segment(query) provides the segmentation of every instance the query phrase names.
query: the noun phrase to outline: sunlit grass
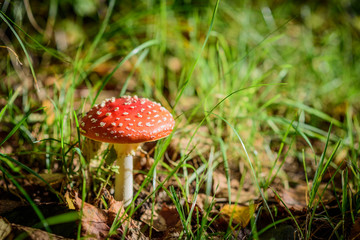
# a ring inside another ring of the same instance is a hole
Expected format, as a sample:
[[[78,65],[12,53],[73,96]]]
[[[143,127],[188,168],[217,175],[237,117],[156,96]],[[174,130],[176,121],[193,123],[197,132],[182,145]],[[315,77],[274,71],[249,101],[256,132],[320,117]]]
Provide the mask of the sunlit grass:
[[[111,188],[111,170],[102,168],[90,169],[94,174],[91,178],[87,172],[90,166],[81,155],[81,137],[76,129],[78,125],[77,120],[88,108],[114,93],[115,97],[127,94],[149,97],[172,109],[177,123],[175,132],[168,139],[157,142],[153,163],[134,198],[134,203],[143,189],[152,188],[151,193],[138,205],[127,208],[130,217],[147,201],[151,201],[154,210],[155,195],[164,190],[177,209],[184,229],[183,237],[198,238],[211,227],[204,217],[195,232],[191,227],[191,221],[196,214],[195,206],[200,190],[212,197],[212,172],[223,171],[226,176],[229,204],[232,200],[230,181],[233,177],[233,171],[240,172],[240,182],[249,181],[264,203],[264,211],[270,210],[266,202],[266,192],[276,179],[281,179],[285,189],[289,180],[282,168],[289,158],[299,161],[309,188],[309,209],[313,206],[322,177],[329,168],[342,176],[342,197],[351,200],[360,187],[359,166],[359,120],[357,116],[359,109],[360,86],[357,80],[359,73],[358,53],[354,52],[351,25],[329,22],[325,30],[320,23],[326,24],[327,15],[307,4],[302,4],[297,12],[291,3],[279,6],[248,1],[220,1],[202,5],[188,4],[173,6],[164,1],[148,1],[136,9],[122,8],[114,1],[110,1],[94,27],[86,29],[78,41],[69,42],[69,49],[61,52],[55,42],[41,42],[25,20],[21,23],[8,12],[1,13],[1,17],[11,29],[10,34],[17,53],[30,71],[29,77],[40,83],[39,90],[27,80],[27,87],[12,89],[22,81],[18,71],[13,69],[9,58],[1,60],[1,97],[6,103],[0,113],[0,119],[7,134],[0,144],[5,146],[14,136],[20,139],[20,147],[9,154],[14,158],[25,150],[22,145],[30,144],[35,152],[44,152],[39,160],[44,162],[46,171],[52,172],[56,163],[66,175],[69,186],[79,188],[84,201],[99,197],[102,187]],[[179,158],[169,163],[165,158],[167,148],[173,138],[183,140],[177,147]],[[348,151],[346,170],[340,170],[333,161],[340,150]],[[16,176],[19,171],[7,160],[8,154],[2,154],[1,160],[5,173]],[[317,218],[314,207],[306,231],[297,225],[303,237],[310,238],[312,218]],[[170,178],[175,178],[179,185],[180,191],[163,187]],[[207,138],[208,149],[197,149],[196,142]],[[343,215],[350,209],[347,201],[338,201]],[[36,158],[30,153],[27,162],[16,167],[30,166]],[[205,216],[209,216],[214,203],[210,201],[204,210]],[[345,227],[336,227],[335,236],[344,235]],[[110,232],[114,233],[122,221],[114,221]],[[194,159],[201,163],[197,170],[189,163]],[[58,59],[56,64],[50,61],[41,61],[42,57]],[[272,150],[271,143],[280,140],[279,148]],[[165,181],[159,182],[156,177],[160,174],[166,175]],[[29,52],[34,52],[38,61],[31,61]],[[41,119],[33,122],[29,120],[33,115]],[[64,17],[60,14],[55,21],[62,22]],[[110,69],[99,75],[101,67]],[[41,221],[46,221],[34,206]],[[35,123],[39,135],[33,135]],[[48,77],[54,77],[54,81],[47,84]],[[78,20],[73,25],[87,24]],[[58,10],[66,6],[56,3]],[[126,77],[119,80],[120,72]],[[353,191],[346,191],[350,184]],[[298,147],[302,141],[307,145]],[[67,35],[75,34],[70,29]],[[342,8],[342,15],[348,13]],[[316,164],[307,165],[310,160]],[[256,223],[252,218],[253,229]],[[93,186],[86,185],[89,180]],[[313,169],[315,174],[308,175]],[[258,234],[264,233],[258,228]],[[323,204],[320,200],[315,205]]]

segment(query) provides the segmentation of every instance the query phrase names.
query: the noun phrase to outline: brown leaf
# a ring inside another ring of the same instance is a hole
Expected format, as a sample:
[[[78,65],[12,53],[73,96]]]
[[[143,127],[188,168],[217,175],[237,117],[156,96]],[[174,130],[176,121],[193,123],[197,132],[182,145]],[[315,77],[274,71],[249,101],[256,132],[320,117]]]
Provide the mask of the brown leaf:
[[[301,211],[306,207],[307,207],[309,199],[308,194],[309,194],[307,188],[306,183],[299,183],[296,187],[287,189],[283,189],[281,193],[279,194],[282,200],[288,208],[293,208],[294,210]],[[321,195],[324,190],[324,194],[322,199],[323,201],[330,200],[333,198],[332,192],[326,189],[325,188],[326,184],[320,184],[317,194],[314,201],[313,202],[314,204],[318,201],[320,193]],[[283,204],[279,202],[281,205]]]
[[[219,197],[229,196],[228,195],[228,190],[227,180],[225,174],[224,174],[220,172],[215,171],[214,173],[213,171],[213,192]]]
[[[140,220],[150,226],[157,231],[160,232],[166,231],[167,227],[166,224],[166,220],[155,211],[153,211],[150,209],[146,209],[146,210],[142,216],[141,215]]]
[[[26,204],[24,202],[18,201],[7,199],[0,199],[0,215],[2,215],[7,212],[9,212],[17,208],[22,206],[26,206]],[[2,193],[0,192],[0,194],[4,194]]]
[[[123,221],[125,221],[128,217],[125,211],[124,206],[122,201],[116,201],[110,194],[108,195],[112,197],[109,200],[109,206],[108,212],[109,214],[108,223],[110,226],[115,219],[118,214],[118,219],[120,219]],[[126,220],[131,222],[131,219]]]
[[[8,239],[13,239],[17,237],[23,236],[27,238],[24,239],[39,240],[69,240],[71,239],[67,238],[51,233],[38,229],[20,225],[16,224],[11,224],[11,232],[9,236],[8,235]]]
[[[100,209],[88,203],[84,202],[83,205],[83,214],[81,219],[82,235],[83,236],[90,237],[96,239],[105,239],[107,236],[110,229],[110,228],[107,223],[108,219],[108,216],[105,210]],[[75,209],[80,211],[82,207],[82,201],[76,194],[74,199],[74,203]]]
[[[147,209],[140,219],[145,223],[150,226],[154,229],[159,232],[171,231],[181,231],[182,229],[182,225],[178,223],[180,222],[180,217],[178,213],[176,208],[174,206],[170,206],[170,207],[165,204],[164,203],[159,211],[152,211],[151,209]],[[152,217],[152,221],[151,223],[151,219]]]
[[[352,225],[349,238],[351,240],[355,240],[360,238],[360,219],[359,217],[354,221],[356,222]]]
[[[50,186],[55,187],[59,186],[61,183],[65,178],[65,174],[61,173],[41,173],[39,174]],[[47,184],[35,176],[31,174],[27,175],[27,176],[29,180],[30,179],[32,184],[38,185],[42,187],[45,187],[46,185]]]
[[[281,194],[280,195],[282,200],[288,208],[292,208],[296,210],[300,211],[307,206],[307,190],[306,186],[302,185],[299,185],[294,188],[284,189],[283,189]]]
[[[0,218],[0,238],[1,240],[4,239],[10,234],[11,230],[11,226],[9,222],[5,219],[1,217]]]
[[[165,204],[163,204],[161,209],[159,213],[159,215],[165,219],[167,228],[174,228],[178,227],[180,221],[180,217],[177,210],[175,206],[169,206]]]
[[[145,239],[143,235],[140,230],[139,224],[130,218],[127,215],[123,206],[123,202],[114,200],[114,199],[109,192],[105,190],[103,195],[110,205],[108,210],[101,209],[94,206],[88,203],[84,202],[83,205],[83,215],[81,220],[82,226],[82,236],[93,239],[104,239],[108,237],[110,228],[115,220],[119,220],[121,223],[117,230],[116,228],[117,234],[111,235],[109,239],[121,239],[125,231],[125,228],[127,228],[127,233],[124,239]],[[80,210],[82,205],[82,200],[79,198],[77,193],[73,193],[74,197],[74,203],[75,209]],[[116,219],[117,214],[119,217]]]
[[[234,203],[245,203],[251,200],[252,200],[256,199],[258,195],[256,191],[257,191],[256,188],[251,188],[247,192],[243,187],[239,189],[240,184],[238,180],[236,179],[231,179],[230,184],[231,199],[230,200]],[[217,171],[213,172],[213,191],[216,195],[216,201],[220,200],[220,198],[225,198],[227,202],[228,201],[229,195],[227,181],[225,174],[221,172]]]

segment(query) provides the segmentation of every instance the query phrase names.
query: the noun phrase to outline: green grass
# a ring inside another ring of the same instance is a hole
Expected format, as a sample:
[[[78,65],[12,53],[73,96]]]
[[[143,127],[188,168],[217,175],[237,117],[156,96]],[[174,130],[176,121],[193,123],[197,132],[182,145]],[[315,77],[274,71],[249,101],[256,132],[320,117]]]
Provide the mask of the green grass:
[[[110,189],[113,173],[110,166],[94,168],[84,160],[80,145],[83,140],[78,131],[78,120],[89,107],[109,96],[136,95],[154,99],[173,111],[177,127],[170,137],[157,143],[153,157],[154,165],[144,173],[146,177],[135,196],[134,203],[145,188],[152,193],[141,200],[140,204],[126,209],[131,217],[148,199],[155,206],[159,192],[164,192],[178,211],[184,229],[181,236],[187,238],[210,238],[213,221],[199,217],[195,204],[199,193],[215,196],[212,189],[213,173],[218,170],[226,176],[228,203],[232,203],[231,180],[238,176],[240,191],[245,181],[263,202],[263,211],[269,211],[267,190],[277,187],[285,189],[300,180],[306,182],[309,191],[308,220],[302,222],[286,207],[289,214],[286,222],[292,222],[304,239],[310,239],[313,220],[326,218],[333,228],[335,236],[344,238],[346,233],[347,213],[351,213],[351,223],[358,217],[360,180],[359,151],[360,133],[359,114],[360,84],[358,80],[360,65],[360,45],[358,40],[359,13],[350,13],[347,7],[352,1],[328,1],[327,8],[310,2],[298,3],[251,1],[213,1],[205,3],[187,1],[170,4],[166,1],[136,1],[138,5],[113,0],[99,3],[98,12],[83,12],[68,2],[51,1],[50,6],[31,1],[32,9],[38,9],[38,24],[53,33],[49,39],[35,31],[28,20],[23,5],[10,2],[9,9],[2,9],[0,24],[8,39],[3,44],[17,54],[0,47],[4,57],[0,59],[0,134],[0,162],[2,183],[8,179],[16,186],[18,191],[33,207],[43,225],[50,231],[45,219],[16,179],[21,179],[26,171],[38,177],[40,172],[61,172],[66,174],[66,186],[79,190],[84,201],[92,201],[99,196],[103,187]],[[335,195],[342,215],[342,221],[334,222],[325,209],[319,187],[323,182]],[[297,177],[302,179],[293,179],[286,169],[288,162],[296,162],[299,166]],[[265,230],[256,228],[259,218],[250,220],[254,236],[261,237]],[[217,206],[215,202],[208,202],[204,207],[204,215],[210,218],[212,210]],[[178,189],[165,187],[172,177],[179,184]],[[175,160],[166,154],[171,146],[177,153]],[[273,226],[283,221],[272,214]],[[112,234],[122,221],[113,221]],[[319,215],[315,206],[324,208],[325,214]],[[324,182],[324,176],[328,172],[336,173]],[[233,234],[231,227],[223,235],[229,237]],[[196,169],[191,165],[195,161],[200,166]],[[22,68],[16,64],[18,58],[23,64]],[[336,182],[339,178],[343,181],[341,187]],[[105,152],[99,158],[105,162]],[[196,218],[197,228],[191,225]],[[48,17],[56,22],[47,22]]]

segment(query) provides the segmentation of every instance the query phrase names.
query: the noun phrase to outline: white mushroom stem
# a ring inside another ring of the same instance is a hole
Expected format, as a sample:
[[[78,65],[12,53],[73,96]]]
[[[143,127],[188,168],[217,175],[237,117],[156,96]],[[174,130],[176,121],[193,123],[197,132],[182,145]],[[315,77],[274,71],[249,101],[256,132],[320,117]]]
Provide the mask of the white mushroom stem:
[[[123,201],[125,207],[129,205],[133,198],[133,157],[137,148],[139,147],[139,144],[114,144],[114,148],[116,152],[117,156],[116,164],[119,166],[118,173],[115,177],[115,192],[114,196],[115,200],[119,201]]]

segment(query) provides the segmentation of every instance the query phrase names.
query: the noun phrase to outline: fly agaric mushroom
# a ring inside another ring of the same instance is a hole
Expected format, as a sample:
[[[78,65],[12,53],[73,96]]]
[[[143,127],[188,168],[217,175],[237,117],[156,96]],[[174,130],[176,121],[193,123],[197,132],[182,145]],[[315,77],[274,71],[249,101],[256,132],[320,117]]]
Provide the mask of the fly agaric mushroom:
[[[132,174],[133,166],[133,156],[140,143],[158,140],[167,136],[172,132],[175,122],[171,114],[163,107],[158,103],[149,100],[145,98],[132,97],[128,96],[124,96],[116,99],[114,97],[104,101],[100,104],[95,106],[81,119],[80,128],[81,135],[97,141],[103,142],[112,143],[117,154],[116,164],[119,166],[119,171],[116,175],[115,180],[115,199],[124,201],[124,205],[127,206],[131,203],[133,195],[133,178]]]

